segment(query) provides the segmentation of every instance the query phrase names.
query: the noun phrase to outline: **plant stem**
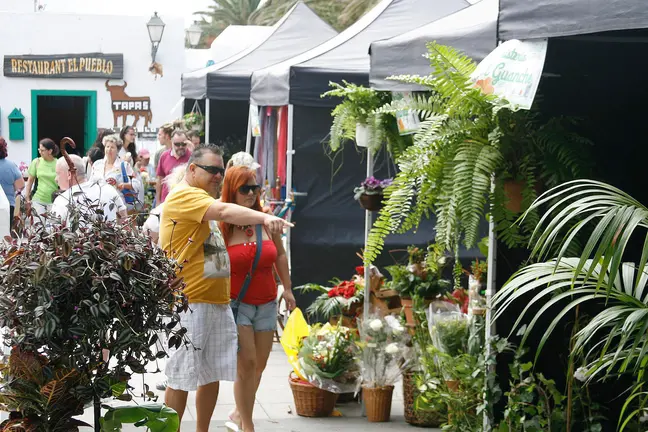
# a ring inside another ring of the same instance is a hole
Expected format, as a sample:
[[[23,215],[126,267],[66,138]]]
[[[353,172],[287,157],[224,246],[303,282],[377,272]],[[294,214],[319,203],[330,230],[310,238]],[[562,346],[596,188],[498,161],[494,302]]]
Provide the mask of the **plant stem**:
[[[575,320],[570,339],[570,345],[567,378],[567,397],[566,420],[566,432],[571,432],[571,425],[573,402],[573,391],[574,369],[574,358],[573,356],[574,340],[575,335],[578,331],[579,326],[578,322],[579,318],[579,309],[580,305],[577,305],[575,309]]]

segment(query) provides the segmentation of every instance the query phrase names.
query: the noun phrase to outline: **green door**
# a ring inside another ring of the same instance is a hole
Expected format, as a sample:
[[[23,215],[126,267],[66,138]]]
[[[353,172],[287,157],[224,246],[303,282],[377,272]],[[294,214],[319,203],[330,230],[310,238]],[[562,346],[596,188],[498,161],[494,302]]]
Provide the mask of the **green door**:
[[[83,98],[85,107],[83,115],[83,125],[82,140],[84,141],[76,144],[86,150],[90,148],[93,144],[97,134],[97,91],[69,90],[31,90],[31,128],[32,150],[32,159],[38,156],[39,127],[39,97],[45,96],[62,97],[72,97]],[[41,111],[40,115],[44,115]]]

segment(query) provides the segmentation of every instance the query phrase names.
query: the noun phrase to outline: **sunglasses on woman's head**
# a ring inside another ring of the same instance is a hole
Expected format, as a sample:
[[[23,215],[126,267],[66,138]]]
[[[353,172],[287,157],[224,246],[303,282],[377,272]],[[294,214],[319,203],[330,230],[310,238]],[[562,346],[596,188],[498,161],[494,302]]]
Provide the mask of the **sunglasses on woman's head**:
[[[194,163],[196,166],[204,170],[210,174],[215,175],[219,174],[224,177],[225,170],[224,168],[216,166],[201,165],[201,164]]]
[[[253,194],[257,194],[259,193],[261,189],[261,185],[244,185],[238,188],[239,193],[244,194],[242,195],[247,195],[251,192],[255,193]]]

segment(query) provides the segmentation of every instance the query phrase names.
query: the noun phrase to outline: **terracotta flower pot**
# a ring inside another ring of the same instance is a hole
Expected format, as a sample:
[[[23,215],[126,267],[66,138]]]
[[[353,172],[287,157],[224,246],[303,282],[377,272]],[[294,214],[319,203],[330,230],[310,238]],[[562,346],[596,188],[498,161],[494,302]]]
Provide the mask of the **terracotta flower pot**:
[[[362,396],[365,403],[367,418],[369,422],[386,422],[390,420],[391,407],[394,385],[382,387],[374,388],[362,386],[363,391]]]
[[[525,186],[526,186],[526,182],[522,181],[516,181],[508,180],[504,182],[504,191],[506,196],[508,200],[506,204],[506,208],[511,211],[518,214],[521,210],[523,197],[522,192]]]
[[[362,208],[369,211],[377,211],[381,210],[384,206],[383,202],[384,198],[384,195],[380,194],[366,195],[368,194],[361,194],[358,200]]]
[[[406,320],[406,324],[411,327],[415,327],[416,323],[414,317],[413,304],[413,300],[410,298],[405,298],[401,297],[401,303],[405,314]]]

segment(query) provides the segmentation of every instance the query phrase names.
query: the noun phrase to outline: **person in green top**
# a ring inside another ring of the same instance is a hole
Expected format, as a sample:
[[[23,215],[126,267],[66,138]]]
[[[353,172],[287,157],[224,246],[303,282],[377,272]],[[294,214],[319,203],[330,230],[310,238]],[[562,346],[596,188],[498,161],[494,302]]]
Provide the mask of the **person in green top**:
[[[44,138],[39,143],[38,149],[40,157],[33,160],[28,169],[29,176],[26,188],[26,201],[27,205],[31,205],[32,210],[38,215],[50,211],[53,200],[51,195],[58,190],[58,186],[56,182],[56,157],[58,153],[58,148],[54,141],[48,138]]]

